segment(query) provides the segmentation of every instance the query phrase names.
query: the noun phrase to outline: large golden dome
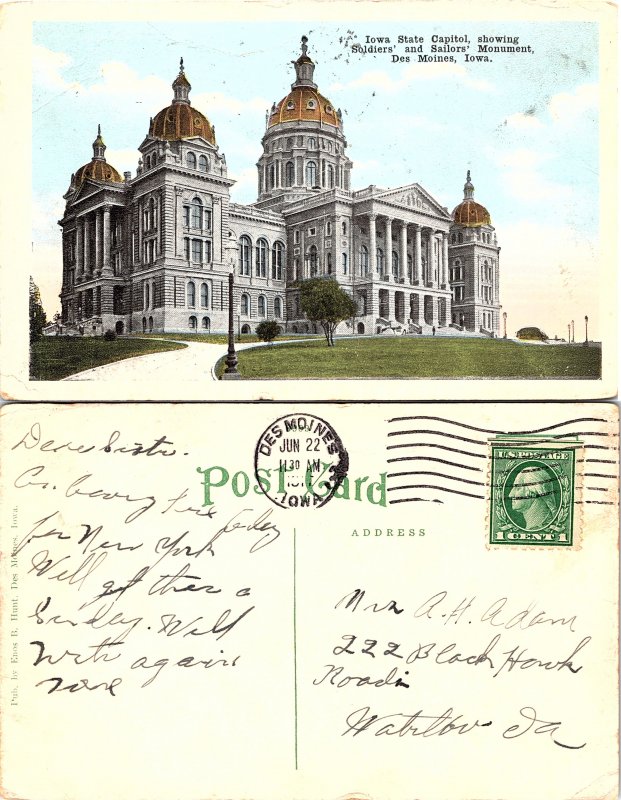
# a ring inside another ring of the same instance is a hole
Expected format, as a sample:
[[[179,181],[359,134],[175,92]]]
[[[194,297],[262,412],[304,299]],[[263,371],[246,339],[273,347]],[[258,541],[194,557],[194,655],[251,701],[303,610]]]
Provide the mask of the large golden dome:
[[[455,223],[468,227],[477,227],[491,224],[491,219],[488,210],[482,205],[474,201],[473,197],[474,189],[470,176],[470,172],[468,169],[466,183],[464,186],[464,198],[462,202],[456,206],[452,213],[453,219]]]
[[[272,107],[268,121],[268,128],[283,122],[302,121],[313,121],[331,125],[338,128],[342,125],[340,115],[328,99],[318,92],[318,88],[313,79],[315,64],[307,54],[307,38],[305,35],[302,39],[302,53],[298,59],[293,62],[296,74],[296,80],[292,85],[290,93],[278,103]]]
[[[213,127],[205,115],[190,105],[189,96],[191,85],[184,73],[183,60],[181,58],[179,74],[172,85],[174,96],[171,105],[161,110],[151,121],[149,129],[149,135],[154,138],[166,140],[175,140],[200,136],[215,146],[215,133]]]
[[[93,157],[90,162],[80,167],[74,175],[72,183],[77,186],[87,179],[103,182],[122,183],[124,180],[115,168],[105,160],[105,154],[106,147],[101,135],[101,127],[98,125],[98,133],[93,145]]]

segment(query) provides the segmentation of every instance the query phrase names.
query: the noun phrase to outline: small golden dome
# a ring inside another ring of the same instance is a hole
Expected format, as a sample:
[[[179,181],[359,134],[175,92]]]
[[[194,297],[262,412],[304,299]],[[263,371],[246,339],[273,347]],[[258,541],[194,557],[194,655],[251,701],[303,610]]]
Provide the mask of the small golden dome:
[[[104,160],[93,158],[90,162],[79,168],[75,174],[75,184],[79,186],[85,179],[89,179],[100,182],[105,182],[122,183],[124,180],[115,168]]]
[[[328,99],[312,88],[306,87],[295,87],[288,95],[272,108],[268,123],[268,127],[284,122],[299,121],[317,121],[337,127],[341,127],[341,121],[336,111]]]
[[[149,136],[157,139],[174,140],[199,136],[214,145],[216,144],[214,129],[205,115],[190,105],[189,98],[189,93],[191,86],[184,72],[183,59],[181,59],[179,73],[172,85],[174,96],[171,105],[163,109],[152,119],[149,129]]]
[[[77,186],[81,184],[86,178],[100,182],[105,182],[122,183],[124,179],[120,175],[116,169],[106,161],[105,156],[106,147],[101,134],[101,126],[98,125],[97,137],[93,143],[93,157],[91,161],[78,169],[73,178],[73,183]]]
[[[174,140],[197,136],[202,137],[215,146],[215,137],[213,128],[206,117],[200,112],[188,104],[174,103],[160,111],[154,118],[149,129],[149,135],[154,138],[168,140]]]
[[[474,187],[471,181],[470,170],[468,170],[467,175],[466,182],[464,186],[464,198],[462,202],[456,206],[452,213],[453,219],[455,223],[468,227],[477,227],[491,224],[491,219],[488,210],[482,205],[474,201],[473,197],[474,191]]]

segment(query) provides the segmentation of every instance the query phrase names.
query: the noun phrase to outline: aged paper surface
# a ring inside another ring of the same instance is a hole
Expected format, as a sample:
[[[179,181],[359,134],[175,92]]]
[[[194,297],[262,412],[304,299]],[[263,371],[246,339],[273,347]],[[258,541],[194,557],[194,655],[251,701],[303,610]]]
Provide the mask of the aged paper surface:
[[[212,798],[426,800],[611,798],[617,795],[618,414],[614,404],[388,404],[276,404],[244,405],[12,405],[2,412],[2,796],[41,800]],[[492,495],[503,506],[503,543],[489,546],[491,442],[499,459]],[[577,546],[565,548],[563,514],[570,501]],[[576,469],[560,468],[569,452]]]
[[[469,2],[357,2],[53,3],[4,4],[2,11],[3,129],[1,328],[3,397],[47,400],[361,398],[541,398],[604,398],[616,394],[616,8],[610,3]],[[273,319],[284,329],[280,339],[322,331],[300,308],[300,281],[334,277],[356,306],[339,324],[334,352],[321,342],[301,341],[240,355],[241,382],[213,381],[212,374],[227,345],[206,339],[228,331],[227,277],[234,271],[234,329],[242,351],[260,322]],[[39,289],[48,324],[29,368],[28,313],[29,275]],[[119,355],[172,344],[135,341],[143,332],[181,338],[185,348],[117,362]],[[101,335],[108,330],[125,338],[105,344]]]

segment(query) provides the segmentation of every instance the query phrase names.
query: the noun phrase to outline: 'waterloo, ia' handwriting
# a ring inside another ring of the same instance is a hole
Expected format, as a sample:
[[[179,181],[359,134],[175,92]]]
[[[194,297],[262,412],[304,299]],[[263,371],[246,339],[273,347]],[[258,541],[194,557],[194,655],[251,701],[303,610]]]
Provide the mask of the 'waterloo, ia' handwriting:
[[[94,444],[76,443],[69,441],[57,441],[43,435],[40,423],[36,421],[12,448],[12,451],[22,447],[28,450],[38,450],[42,452],[55,453],[62,451],[66,451],[79,454],[84,454],[92,452],[103,452],[113,454],[118,454],[171,457],[177,454],[174,443],[167,439],[166,435],[155,438],[149,443],[137,442],[130,443],[121,441],[122,433],[115,430],[105,439]]]
[[[429,713],[421,709],[414,712],[399,712],[381,716],[371,712],[370,706],[366,706],[350,713],[346,719],[346,727],[341,736],[351,734],[355,736],[368,732],[374,736],[420,737],[427,738],[449,734],[462,735],[469,734],[478,729],[491,729],[496,722],[490,719],[469,721],[451,707],[440,713]],[[573,750],[582,749],[587,744],[570,744],[560,741],[557,737],[563,721],[550,721],[540,718],[536,710],[530,706],[525,706],[519,710],[519,721],[511,724],[502,731],[502,737],[509,740],[518,738],[528,733],[549,736],[553,743],[564,749]]]

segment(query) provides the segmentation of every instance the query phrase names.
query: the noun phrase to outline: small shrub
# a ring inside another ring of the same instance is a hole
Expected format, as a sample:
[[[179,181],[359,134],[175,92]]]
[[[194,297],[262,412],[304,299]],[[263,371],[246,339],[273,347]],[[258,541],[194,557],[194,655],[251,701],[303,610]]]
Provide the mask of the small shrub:
[[[274,320],[267,320],[258,324],[256,330],[256,335],[261,341],[270,342],[280,334],[281,328],[279,324]]]
[[[117,336],[117,335],[114,330],[108,329],[104,333],[103,337],[105,341],[112,341],[116,340]]]

